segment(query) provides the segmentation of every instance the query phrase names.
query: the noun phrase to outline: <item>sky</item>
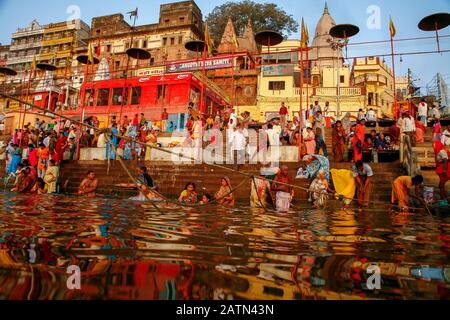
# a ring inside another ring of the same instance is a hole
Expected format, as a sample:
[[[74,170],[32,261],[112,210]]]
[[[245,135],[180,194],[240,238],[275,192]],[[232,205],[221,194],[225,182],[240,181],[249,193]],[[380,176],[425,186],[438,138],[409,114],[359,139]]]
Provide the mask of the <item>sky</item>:
[[[328,0],[329,11],[337,24],[348,23],[357,25],[360,29],[360,33],[351,39],[351,43],[389,39],[389,16],[392,16],[397,32],[396,39],[435,36],[433,32],[425,32],[418,29],[418,22],[425,16],[439,12],[450,12],[450,0],[341,0]],[[68,20],[75,14],[79,13],[82,20],[90,25],[92,17],[117,13],[125,13],[139,7],[139,14],[138,25],[158,22],[160,4],[171,2],[170,0],[19,0],[0,0],[0,43],[9,45],[11,34],[19,27],[25,27],[34,19],[43,24]],[[424,87],[439,71],[450,84],[450,52],[427,54],[397,56],[395,60],[396,76],[406,75],[408,68],[412,70],[417,84]],[[282,9],[299,21],[303,16],[312,39],[317,22],[322,15],[325,1],[321,0],[287,0],[265,1],[253,0],[260,3],[276,3]],[[401,42],[395,43],[395,53],[437,51],[436,38],[432,39]],[[348,57],[365,56],[373,54],[391,54],[390,43],[384,44],[356,45],[348,47]],[[228,0],[195,0],[205,17],[217,6],[228,2]],[[450,26],[440,31],[440,35],[449,37],[440,38],[441,50],[450,50]],[[386,56],[386,63],[391,67],[391,58]],[[299,38],[299,32],[288,37]]]

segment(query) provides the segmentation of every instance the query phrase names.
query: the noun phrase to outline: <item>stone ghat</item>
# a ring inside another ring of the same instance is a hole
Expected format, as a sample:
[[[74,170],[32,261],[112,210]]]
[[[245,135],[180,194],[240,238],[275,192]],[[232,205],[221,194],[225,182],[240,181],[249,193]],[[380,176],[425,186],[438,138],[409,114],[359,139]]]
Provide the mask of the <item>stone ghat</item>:
[[[212,195],[219,189],[221,178],[225,176],[230,178],[233,186],[238,185],[245,177],[239,173],[203,164],[195,165],[184,164],[178,165],[167,162],[148,162],[126,161],[127,168],[135,175],[138,167],[146,165],[149,173],[153,178],[161,193],[175,199],[183,189],[187,182],[195,182],[198,193],[208,193]],[[130,179],[118,161],[110,161],[109,172],[107,161],[74,161],[65,163],[61,171],[61,185],[67,184],[67,193],[74,193],[88,170],[95,170],[99,183],[99,193],[106,195],[119,196],[123,197],[133,195],[135,191],[122,189],[114,186],[121,183],[130,183]],[[397,162],[387,164],[379,163],[371,165],[375,173],[372,200],[378,201],[389,202],[391,193],[391,183],[397,176],[405,174]],[[299,165],[295,163],[286,163],[290,169],[290,175],[294,185],[307,188],[310,182],[303,179],[294,179]],[[248,200],[251,186],[251,179],[235,192],[235,197],[242,202]],[[240,165],[240,170],[258,176],[261,165],[247,165]],[[304,190],[296,189],[296,201],[307,200],[307,195]],[[351,163],[332,163],[331,168],[350,169]],[[232,169],[232,165],[225,166]]]

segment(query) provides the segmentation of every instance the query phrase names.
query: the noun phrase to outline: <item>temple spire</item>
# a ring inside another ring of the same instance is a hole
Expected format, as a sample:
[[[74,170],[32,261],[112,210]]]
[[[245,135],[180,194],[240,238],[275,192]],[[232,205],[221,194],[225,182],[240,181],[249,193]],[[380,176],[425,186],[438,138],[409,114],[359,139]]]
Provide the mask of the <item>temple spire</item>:
[[[324,16],[325,14],[329,14],[329,11],[327,2],[325,2],[324,14],[323,12]]]

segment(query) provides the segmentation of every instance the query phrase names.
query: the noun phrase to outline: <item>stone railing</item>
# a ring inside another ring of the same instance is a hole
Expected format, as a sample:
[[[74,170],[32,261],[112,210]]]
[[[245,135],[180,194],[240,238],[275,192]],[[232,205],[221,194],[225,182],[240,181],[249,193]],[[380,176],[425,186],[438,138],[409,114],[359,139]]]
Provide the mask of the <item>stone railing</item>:
[[[260,163],[264,161],[269,162],[298,162],[298,146],[289,146],[269,147],[266,154],[261,153],[263,152],[258,153],[255,147],[250,146],[246,155],[246,163]],[[193,162],[191,159],[195,158],[197,152],[197,148],[187,147],[178,147],[170,148],[166,147],[162,149],[172,152],[165,152],[160,150],[152,149],[151,156],[151,160],[156,161],[163,161],[179,163],[189,163]],[[106,148],[80,148],[80,160],[106,160]],[[216,163],[226,163],[229,159],[229,154],[224,152],[216,157]],[[66,151],[63,159],[68,160],[70,154]],[[203,159],[206,159],[206,154],[204,152]],[[181,153],[183,157],[178,156]]]

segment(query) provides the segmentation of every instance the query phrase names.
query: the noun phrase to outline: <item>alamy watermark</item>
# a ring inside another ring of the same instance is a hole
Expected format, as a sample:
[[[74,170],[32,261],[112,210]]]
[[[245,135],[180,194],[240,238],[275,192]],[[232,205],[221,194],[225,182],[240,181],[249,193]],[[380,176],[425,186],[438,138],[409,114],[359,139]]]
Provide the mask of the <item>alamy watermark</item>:
[[[377,290],[381,289],[381,272],[379,266],[376,264],[371,264],[371,265],[367,267],[366,272],[367,274],[371,274],[368,278],[366,282],[367,289],[372,290],[378,289]]]

